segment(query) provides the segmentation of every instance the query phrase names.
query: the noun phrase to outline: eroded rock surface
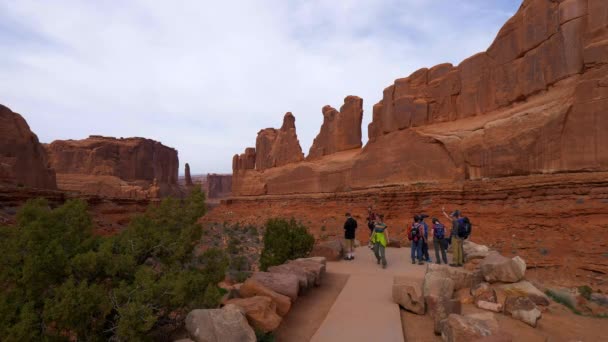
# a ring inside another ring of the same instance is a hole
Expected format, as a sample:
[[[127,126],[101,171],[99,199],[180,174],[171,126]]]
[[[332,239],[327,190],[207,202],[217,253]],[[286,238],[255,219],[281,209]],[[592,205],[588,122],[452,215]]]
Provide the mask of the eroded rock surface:
[[[0,104],[0,184],[8,184],[15,186],[48,189],[57,189],[55,174],[53,169],[49,164],[48,156],[45,150],[39,142],[37,136],[33,133],[25,120],[20,114],[13,112],[8,108]]]

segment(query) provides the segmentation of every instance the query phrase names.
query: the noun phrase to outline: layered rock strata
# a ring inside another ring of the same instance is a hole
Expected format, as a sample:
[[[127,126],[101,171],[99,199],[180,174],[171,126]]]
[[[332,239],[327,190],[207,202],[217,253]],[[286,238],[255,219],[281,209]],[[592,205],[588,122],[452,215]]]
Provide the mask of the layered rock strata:
[[[608,124],[604,114],[608,108],[608,2],[600,0],[569,0],[565,1],[525,0],[518,12],[503,26],[490,48],[456,65],[444,64],[419,70],[387,87],[381,101],[374,106],[373,120],[369,126],[369,143],[362,149],[356,149],[356,133],[352,141],[345,142],[346,133],[355,131],[359,105],[357,99],[349,96],[340,113],[330,107],[324,107],[324,123],[305,161],[291,160],[282,166],[268,158],[269,141],[277,142],[272,132],[261,131],[263,139],[258,136],[255,168],[241,160],[246,156],[235,157],[233,194],[240,196],[326,192],[330,193],[381,186],[422,182],[446,182],[536,174],[604,171],[608,169]],[[340,120],[342,116],[355,119]]]
[[[179,162],[176,150],[153,140],[142,138],[117,138],[98,136],[92,136],[83,140],[58,140],[45,146],[50,158],[50,164],[56,170],[59,188],[63,190],[76,191],[86,194],[110,197],[151,198],[168,195],[174,195],[178,189],[177,183]]]
[[[0,184],[24,187],[47,189],[56,189],[57,185],[54,171],[49,165],[47,153],[39,142],[37,137],[30,129],[27,123],[21,115],[13,112],[7,107],[0,105]]]

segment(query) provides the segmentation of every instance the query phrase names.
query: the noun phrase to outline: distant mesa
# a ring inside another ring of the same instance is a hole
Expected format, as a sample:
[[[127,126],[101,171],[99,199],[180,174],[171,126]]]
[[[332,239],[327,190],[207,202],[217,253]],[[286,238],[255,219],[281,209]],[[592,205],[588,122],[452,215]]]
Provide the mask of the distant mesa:
[[[117,138],[92,135],[86,139],[80,140],[57,140],[45,146],[49,157],[51,167],[56,170],[58,187],[62,190],[77,191],[84,194],[108,197],[144,198],[155,198],[169,195],[180,196],[180,191],[177,183],[179,162],[177,151],[154,140],[136,137],[132,138]]]

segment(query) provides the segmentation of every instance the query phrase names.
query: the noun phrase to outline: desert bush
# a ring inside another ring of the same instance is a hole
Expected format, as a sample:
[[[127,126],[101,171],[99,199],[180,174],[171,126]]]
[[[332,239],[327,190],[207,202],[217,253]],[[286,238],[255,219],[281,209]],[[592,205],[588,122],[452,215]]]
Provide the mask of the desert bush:
[[[41,340],[147,340],[154,329],[167,324],[179,324],[190,308],[217,307],[221,296],[216,284],[223,279],[228,265],[228,259],[221,250],[211,249],[195,258],[192,253],[201,236],[201,228],[196,222],[205,211],[204,193],[195,190],[185,201],[168,199],[149,207],[145,214],[135,217],[124,231],[113,237],[99,237],[92,234],[92,224],[85,201],[71,200],[56,209],[51,209],[45,200],[31,200],[19,210],[16,227],[0,227],[0,307],[0,336],[6,341]]]
[[[288,260],[305,257],[311,252],[314,244],[314,237],[308,232],[308,228],[292,219],[288,221],[283,219],[271,219],[267,221],[263,241],[263,249],[261,254],[260,263],[261,269],[265,271],[268,267],[282,264]]]

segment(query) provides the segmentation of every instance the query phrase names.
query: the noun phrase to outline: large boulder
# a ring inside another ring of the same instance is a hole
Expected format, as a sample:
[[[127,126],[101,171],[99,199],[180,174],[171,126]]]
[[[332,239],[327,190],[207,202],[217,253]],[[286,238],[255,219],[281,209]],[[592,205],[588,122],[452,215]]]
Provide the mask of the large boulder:
[[[444,277],[437,273],[427,273],[424,280],[423,291],[426,308],[433,319],[434,325],[434,331],[436,334],[440,334],[441,328],[441,321],[447,318],[450,314],[455,313],[460,314],[462,305],[459,299],[452,299],[454,291],[454,282],[451,278]]]
[[[308,272],[312,272],[314,275],[314,285],[320,286],[323,277],[326,271],[326,265],[314,261],[308,260],[294,260],[287,263],[291,265],[295,265],[304,269]]]
[[[229,300],[226,304],[233,304],[242,307],[251,326],[264,332],[270,332],[276,330],[280,324],[282,319],[276,312],[276,305],[271,298],[263,296],[256,296],[248,298],[237,298]]]
[[[465,262],[476,259],[482,259],[486,257],[490,252],[490,248],[484,245],[477,244],[466,239],[463,243],[463,247]]]
[[[450,314],[448,318],[442,322],[441,335],[443,340],[449,342],[465,342],[474,341],[497,333],[499,328],[497,322],[492,313],[484,313],[464,316],[455,314]]]
[[[525,296],[531,299],[535,304],[544,306],[548,306],[550,303],[549,299],[546,294],[541,291],[528,281],[522,280],[522,281],[515,283],[502,284],[495,286],[498,292],[504,292],[505,298],[508,296]]]
[[[525,276],[526,265],[525,261],[518,256],[510,259],[496,252],[492,252],[484,259],[480,265],[481,271],[485,280],[492,283],[495,282],[514,283],[519,281]]]
[[[406,276],[395,276],[392,291],[393,301],[409,311],[421,315],[425,315],[425,301],[423,293],[422,284],[421,280],[416,280]]]
[[[281,264],[283,265],[273,266],[268,268],[268,272],[272,273],[285,274],[291,274],[295,275],[298,279],[299,283],[299,289],[300,293],[305,293],[308,288],[314,286],[315,282],[315,276],[314,272],[308,271],[304,268],[295,264]]]
[[[227,305],[221,309],[199,309],[191,311],[187,316],[185,322],[185,326],[191,339],[196,342],[256,342],[256,337],[254,331],[250,326],[246,318],[245,313],[241,308],[235,305]]]
[[[299,291],[299,282],[298,277],[292,274],[280,273],[259,272],[255,272],[250,278],[257,281],[264,286],[278,293],[286,296],[290,298],[293,303],[297,299]]]
[[[290,298],[284,295],[278,293],[263,285],[259,282],[254,279],[249,278],[241,285],[239,289],[239,293],[241,297],[246,298],[257,296],[264,296],[269,298],[273,301],[276,306],[277,313],[281,316],[285,316],[289,311],[291,307],[291,302]]]
[[[520,320],[533,327],[536,327],[538,321],[542,315],[541,311],[539,310],[534,302],[527,297],[523,296],[517,297],[507,297],[504,308],[505,313],[515,318]]]
[[[327,260],[334,261],[338,261],[342,259],[343,255],[344,248],[342,242],[337,240],[328,241],[319,243],[314,246],[310,256],[317,257],[323,257]]]
[[[296,261],[309,261],[322,264],[322,265],[326,265],[327,258],[320,256],[311,256],[313,257],[304,258],[300,258],[293,260]]]
[[[482,281],[481,273],[476,271],[471,271],[461,268],[451,267],[446,265],[428,264],[427,274],[431,273],[439,275],[443,277],[452,279],[454,282],[454,290],[458,290],[464,288],[471,288]]]

